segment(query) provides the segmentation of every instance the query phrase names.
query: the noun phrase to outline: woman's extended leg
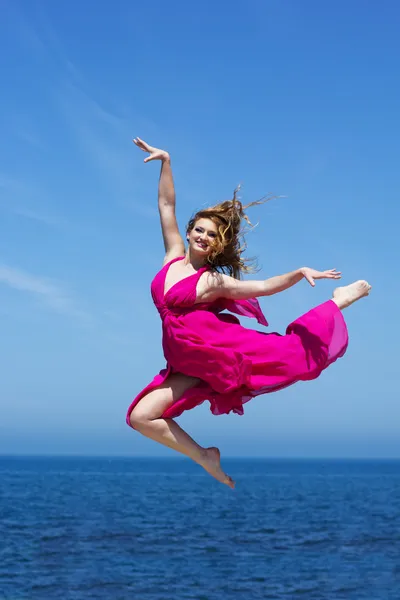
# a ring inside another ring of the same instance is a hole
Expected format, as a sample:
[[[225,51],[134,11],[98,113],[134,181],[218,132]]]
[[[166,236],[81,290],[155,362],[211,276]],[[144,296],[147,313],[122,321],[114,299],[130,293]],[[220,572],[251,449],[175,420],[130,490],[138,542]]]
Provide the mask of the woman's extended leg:
[[[200,465],[211,475],[221,482],[233,488],[235,483],[222,469],[220,463],[220,453],[218,448],[203,448],[198,444],[172,419],[165,419],[161,416],[169,406],[181,396],[184,392],[197,384],[200,380],[181,374],[177,373],[169,376],[165,382],[142,398],[134,408],[130,416],[130,422],[133,428],[148,437],[187,456]]]

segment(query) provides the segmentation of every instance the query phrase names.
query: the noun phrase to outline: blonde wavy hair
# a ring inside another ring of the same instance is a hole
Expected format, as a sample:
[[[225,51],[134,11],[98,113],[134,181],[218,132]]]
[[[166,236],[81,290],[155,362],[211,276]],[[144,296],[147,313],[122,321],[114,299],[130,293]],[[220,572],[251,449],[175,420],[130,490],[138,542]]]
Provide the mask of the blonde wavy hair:
[[[269,195],[244,206],[238,197],[240,186],[234,190],[233,199],[219,203],[214,206],[203,209],[194,214],[187,225],[186,232],[190,233],[199,219],[206,218],[214,222],[217,227],[218,234],[214,242],[210,253],[207,259],[208,264],[215,270],[229,275],[239,280],[242,273],[251,273],[256,272],[255,259],[248,259],[241,257],[247,246],[244,239],[245,231],[242,226],[244,220],[251,228],[253,227],[245,212],[248,208],[264,203],[276,197]]]

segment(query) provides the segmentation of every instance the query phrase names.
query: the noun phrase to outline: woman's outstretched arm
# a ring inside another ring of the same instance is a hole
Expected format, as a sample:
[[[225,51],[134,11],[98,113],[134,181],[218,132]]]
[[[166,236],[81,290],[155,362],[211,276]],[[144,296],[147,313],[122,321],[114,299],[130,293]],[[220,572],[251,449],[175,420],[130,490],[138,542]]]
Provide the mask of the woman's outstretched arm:
[[[170,157],[168,152],[153,147],[148,144],[139,138],[135,138],[134,143],[142,150],[149,153],[148,157],[144,159],[145,163],[155,160],[161,160],[161,169],[158,188],[158,205],[163,238],[166,255],[165,254],[164,263],[184,254],[185,250],[184,242],[178,227],[175,210],[176,202],[175,191],[172,173]]]
[[[223,297],[237,300],[272,295],[283,291],[293,286],[304,278],[314,287],[316,279],[340,279],[341,273],[334,269],[324,271],[320,271],[307,267],[303,267],[294,271],[264,280],[259,280],[241,281],[225,275],[217,273],[208,273],[200,279],[197,292],[197,302],[210,302],[220,297]]]

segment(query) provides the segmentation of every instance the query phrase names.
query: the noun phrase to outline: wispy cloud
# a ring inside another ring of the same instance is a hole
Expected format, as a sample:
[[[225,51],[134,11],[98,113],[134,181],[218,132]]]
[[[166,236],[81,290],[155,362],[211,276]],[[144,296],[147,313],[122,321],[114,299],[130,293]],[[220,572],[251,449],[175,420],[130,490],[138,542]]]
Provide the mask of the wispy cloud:
[[[131,137],[140,134],[149,135],[152,140],[159,134],[159,127],[145,116],[134,114],[123,99],[113,97],[113,92],[98,85],[92,81],[71,61],[61,36],[52,23],[44,6],[40,5],[28,16],[27,12],[7,2],[9,16],[21,44],[32,51],[39,60],[47,64],[48,85],[54,92],[55,103],[73,135],[77,144],[88,163],[93,165],[98,172],[98,178],[110,191],[110,196],[122,207],[138,215],[151,219],[157,216],[157,211],[150,210],[144,204],[143,174],[141,161],[135,161]],[[32,146],[43,147],[43,143],[31,123],[25,119],[24,123],[14,126],[14,134]]]
[[[59,105],[75,136],[76,142],[83,152],[88,162],[95,166],[101,179],[108,188],[113,199],[121,208],[137,216],[152,220],[159,218],[156,203],[152,206],[146,201],[149,191],[144,179],[142,157],[137,160],[136,150],[131,141],[132,125],[134,121],[135,131],[156,131],[156,127],[151,125],[143,125],[142,119],[130,119],[126,117],[120,117],[106,110],[80,87],[71,81],[65,81],[61,84],[58,94]],[[152,137],[156,137],[155,132]]]
[[[21,292],[27,293],[40,300],[43,305],[54,311],[67,316],[78,318],[86,322],[90,322],[90,316],[84,311],[79,308],[69,292],[67,292],[61,284],[50,279],[36,276],[19,269],[0,263],[0,283]]]
[[[49,226],[66,226],[66,221],[54,216],[52,216],[35,211],[22,207],[16,207],[13,212],[17,215],[28,219],[40,222]]]
[[[105,109],[78,84],[70,77],[66,77],[55,92],[56,98],[61,111],[75,137],[76,142],[86,160],[98,169],[99,177],[109,189],[112,196],[118,204],[142,216],[152,218],[157,215],[157,211],[149,211],[142,201],[144,190],[141,189],[141,177],[138,170],[139,163],[135,166],[130,136],[131,122],[126,118],[120,117]],[[141,202],[135,199],[141,197]]]
[[[31,188],[21,181],[8,176],[4,174],[0,173],[0,192],[4,193],[8,192],[21,193],[27,194]]]
[[[29,22],[21,8],[18,2],[3,0],[1,8],[4,18],[10,28],[10,24],[19,40],[32,52],[40,52],[45,50],[43,41],[34,28]]]
[[[22,123],[20,118],[16,119],[14,116],[14,121],[18,120],[18,123],[14,127],[14,131],[16,136],[26,144],[33,147],[36,150],[42,151],[46,149],[45,145],[38,134],[34,130],[31,124],[28,123],[26,118],[24,123]]]
[[[44,197],[44,193],[38,190],[34,185],[12,178],[0,173],[0,208],[20,217],[40,222],[49,226],[62,227],[68,226],[66,220],[56,215],[49,214],[46,210],[38,206],[38,198]]]

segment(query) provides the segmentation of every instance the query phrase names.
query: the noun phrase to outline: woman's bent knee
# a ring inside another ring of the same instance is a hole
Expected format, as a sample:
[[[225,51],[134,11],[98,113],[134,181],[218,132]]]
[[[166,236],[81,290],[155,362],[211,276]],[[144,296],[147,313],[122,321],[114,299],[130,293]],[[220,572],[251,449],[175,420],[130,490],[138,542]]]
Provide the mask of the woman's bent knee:
[[[149,422],[149,417],[139,404],[135,406],[130,415],[129,421],[132,428],[138,430],[140,430],[145,424]]]
[[[158,387],[150,391],[139,400],[132,410],[129,418],[129,422],[132,428],[139,430],[153,421],[160,418],[173,402],[180,398],[184,392],[190,388],[195,386],[200,380],[196,378],[184,375],[179,373],[175,373],[168,378],[165,382]]]

